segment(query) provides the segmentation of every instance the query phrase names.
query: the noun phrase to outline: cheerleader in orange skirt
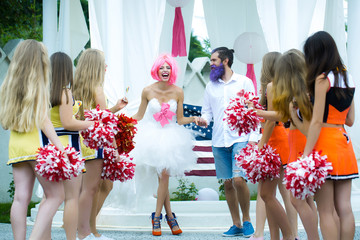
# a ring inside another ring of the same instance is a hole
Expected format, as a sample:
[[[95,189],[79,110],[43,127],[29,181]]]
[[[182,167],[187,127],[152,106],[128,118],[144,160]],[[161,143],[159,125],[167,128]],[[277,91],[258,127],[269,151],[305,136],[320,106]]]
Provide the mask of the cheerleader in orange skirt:
[[[257,111],[258,115],[274,121],[286,121],[291,118],[291,123],[289,133],[289,155],[288,162],[295,161],[302,151],[305,144],[305,137],[303,133],[307,134],[307,127],[311,117],[311,112],[312,110],[307,91],[305,80],[305,61],[302,53],[297,50],[293,49],[283,54],[283,55],[276,64],[276,74],[273,83],[273,107],[274,111],[267,112],[263,111]],[[306,232],[308,239],[319,239],[319,236],[317,228],[317,216],[316,207],[311,197],[304,200],[297,199],[290,193],[290,198],[293,205],[299,214]],[[291,113],[290,109],[294,109],[292,101],[296,102],[296,106],[302,114],[303,116]],[[301,116],[302,122],[299,119]]]
[[[332,211],[334,207],[340,219],[340,239],[353,239],[355,232],[355,223],[351,205],[351,184],[353,179],[358,177],[358,168],[357,163],[350,138],[344,129],[344,125],[352,126],[355,117],[354,104],[354,93],[355,89],[353,80],[346,70],[341,59],[335,42],[331,35],[324,31],[320,31],[309,37],[306,41],[304,47],[305,58],[308,71],[306,79],[310,94],[314,99],[313,117],[310,123],[307,139],[304,151],[305,156],[309,155],[313,150],[322,151],[322,155],[327,155],[328,161],[332,163],[333,169],[328,178],[319,190],[315,194],[320,220],[320,227],[324,239],[335,239],[338,235],[336,224]]]
[[[280,239],[279,226],[285,239],[294,239],[297,231],[296,212],[292,206],[289,197],[289,193],[278,179],[259,181],[258,190],[258,196],[260,195],[257,200],[257,213],[256,232],[250,239],[255,240],[263,239],[263,232],[266,216],[268,219],[271,239]],[[289,156],[288,139],[287,131],[285,129],[282,123],[277,123],[274,121],[266,120],[263,129],[264,129],[262,137],[258,145],[260,149],[267,143],[279,154],[283,165],[286,165]],[[262,95],[260,103],[265,106],[267,110],[272,110],[272,81],[275,74],[275,63],[281,56],[281,54],[277,52],[270,52],[263,57],[262,73],[261,78],[261,89]],[[284,209],[276,198],[276,186],[278,185],[286,206],[291,215],[287,216]],[[293,220],[295,226],[291,227],[289,219]],[[266,215],[260,214],[266,210]]]

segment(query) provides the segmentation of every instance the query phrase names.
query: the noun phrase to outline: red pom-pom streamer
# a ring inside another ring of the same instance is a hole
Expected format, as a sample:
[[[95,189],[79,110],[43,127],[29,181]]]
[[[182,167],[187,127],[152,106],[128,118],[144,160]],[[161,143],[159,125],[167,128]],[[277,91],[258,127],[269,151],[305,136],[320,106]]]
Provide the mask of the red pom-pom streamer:
[[[321,156],[321,151],[319,152],[314,151],[308,156],[303,156],[299,158],[295,161],[287,164],[283,181],[287,189],[289,189],[296,198],[300,199],[304,199],[310,196],[313,196],[316,190],[324,183],[327,176],[333,169],[331,162],[327,162],[327,155]]]
[[[80,152],[78,152],[72,147],[68,146],[64,149],[64,153],[60,151],[52,144],[47,145],[47,146],[39,148],[37,154],[37,163],[35,167],[35,171],[41,176],[51,181],[57,181],[70,179],[73,177],[77,177],[84,170],[85,164],[85,160],[81,158]]]
[[[243,148],[238,155],[234,156],[237,161],[237,165],[241,167],[245,170],[248,180],[254,183],[258,182],[260,180],[279,178],[280,176],[280,171],[281,161],[279,155],[275,151],[270,145],[264,145],[262,149],[259,150],[257,145],[248,144],[247,147]]]
[[[264,108],[258,103],[259,98],[252,93],[242,90],[238,94],[237,93],[238,97],[231,99],[229,105],[225,111],[226,116],[223,120],[227,122],[231,130],[239,131],[239,136],[243,133],[248,134],[251,130],[255,130],[259,124],[262,118],[256,115],[256,113],[253,108],[248,108],[246,104],[246,100],[252,102],[255,108],[260,109]]]
[[[86,110],[84,114],[85,120],[90,121],[96,121],[94,125],[90,126],[89,128],[85,130],[80,132],[83,138],[84,138],[83,143],[88,147],[93,149],[97,149],[103,147],[111,146],[114,139],[115,135],[118,131],[118,119],[115,114],[112,113],[108,110],[100,110],[99,104],[95,109],[90,110]]]
[[[129,153],[134,147],[134,144],[133,139],[136,133],[137,129],[135,126],[137,124],[137,120],[127,116],[123,114],[117,115],[118,119],[118,125],[117,125],[119,130],[117,134],[115,136],[115,140],[117,145],[117,149],[119,154]]]
[[[120,160],[118,163],[115,159],[115,149],[111,147],[108,147],[104,148],[104,157],[103,170],[101,176],[102,179],[108,179],[112,181],[114,181],[118,180],[122,182],[132,179],[134,177],[135,169],[135,164],[131,162],[132,158],[130,158],[128,154],[124,154],[120,155]]]

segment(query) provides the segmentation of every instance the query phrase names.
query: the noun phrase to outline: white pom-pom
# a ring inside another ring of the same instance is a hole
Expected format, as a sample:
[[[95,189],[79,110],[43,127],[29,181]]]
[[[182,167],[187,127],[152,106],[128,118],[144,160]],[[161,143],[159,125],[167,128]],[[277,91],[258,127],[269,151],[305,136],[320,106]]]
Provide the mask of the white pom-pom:
[[[259,98],[252,93],[242,90],[238,94],[237,93],[238,97],[231,99],[228,106],[225,111],[226,116],[223,120],[228,123],[230,129],[238,132],[239,136],[243,133],[248,134],[251,130],[255,130],[260,123],[261,117],[257,116],[253,108],[248,108],[245,101],[249,101],[253,103],[255,108],[262,109],[262,106],[258,102]]]
[[[247,147],[242,149],[239,154],[234,157],[237,161],[237,165],[241,167],[245,170],[248,180],[254,183],[258,182],[260,180],[272,179],[280,177],[280,171],[281,161],[279,155],[272,149],[270,145],[264,145],[262,149],[259,150],[257,145],[248,144]]]
[[[320,156],[321,152],[314,151],[308,156],[303,156],[296,161],[288,164],[285,171],[284,179],[283,181],[287,189],[289,189],[296,198],[300,199],[304,199],[310,196],[313,196],[317,189],[324,183],[326,178],[333,168],[331,162],[327,162],[327,156]]]

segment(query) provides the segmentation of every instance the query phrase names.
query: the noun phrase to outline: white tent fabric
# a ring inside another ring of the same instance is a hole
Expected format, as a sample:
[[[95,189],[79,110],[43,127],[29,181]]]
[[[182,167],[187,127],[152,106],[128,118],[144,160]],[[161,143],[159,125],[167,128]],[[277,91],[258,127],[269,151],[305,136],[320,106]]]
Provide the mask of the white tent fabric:
[[[89,32],[86,23],[82,7],[81,8],[80,0],[61,0],[60,5],[59,25],[58,26],[57,7],[57,0],[43,0],[43,41],[48,50],[49,56],[55,52],[60,51],[64,52],[70,56],[73,61],[84,48],[89,39]]]
[[[123,97],[125,93],[125,89],[129,86],[130,90],[127,96],[130,103],[127,109],[132,115],[137,109],[142,89],[149,84],[150,78],[150,71],[153,61],[158,53],[160,38],[165,11],[165,0],[158,0],[148,1],[144,0],[128,1],[121,1],[111,0],[107,1],[93,0],[89,0],[89,10],[90,28],[92,43],[92,47],[100,49],[104,51],[108,67],[105,85],[105,92],[109,99],[111,105],[116,103],[117,99]]]
[[[339,9],[343,9],[343,0],[328,0],[326,3],[325,16],[324,25],[324,29],[322,30],[326,31],[331,34],[335,41],[341,57],[345,64],[347,64],[346,40],[345,26],[344,17],[344,11],[339,11]]]
[[[348,44],[347,48],[348,60],[348,69],[352,76],[355,81],[356,88],[354,101],[355,103],[355,122],[352,128],[347,128],[352,140],[353,146],[358,159],[360,156],[360,106],[359,108],[360,101],[360,67],[359,69],[360,61],[359,47],[360,39],[360,33],[358,25],[360,21],[360,1],[356,0],[348,0]]]
[[[251,0],[226,0],[222,1],[214,0],[203,0],[204,13],[210,42],[213,49],[215,48],[224,46],[229,48],[233,48],[235,39],[244,32],[256,32],[263,37],[263,33],[256,8],[256,2]],[[246,64],[242,63],[235,58],[232,68],[236,72],[245,75],[246,73]],[[256,64],[254,69],[260,69],[260,64]]]
[[[89,40],[89,32],[86,23],[82,8],[79,0],[61,0],[60,5],[59,25],[59,29],[56,44],[56,50],[61,51],[67,53],[73,61],[84,48],[84,47]]]
[[[315,7],[316,1],[308,0],[291,0],[287,1],[273,0],[257,0],[257,9],[259,13],[260,20],[267,44],[268,44],[269,51],[275,51],[284,52],[292,48],[301,49],[303,41],[307,38],[309,31],[313,14]]]
[[[58,21],[57,14],[57,0],[43,0],[43,42],[47,48],[48,50],[48,54],[50,55],[54,53],[55,49],[57,33],[58,26],[57,25]]]

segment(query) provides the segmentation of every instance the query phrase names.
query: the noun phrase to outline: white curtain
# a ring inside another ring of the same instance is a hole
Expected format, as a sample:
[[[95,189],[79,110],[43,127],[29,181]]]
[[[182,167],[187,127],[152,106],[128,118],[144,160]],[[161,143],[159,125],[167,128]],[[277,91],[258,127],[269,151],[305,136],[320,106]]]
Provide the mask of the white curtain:
[[[345,64],[347,64],[346,38],[345,28],[343,0],[328,0],[326,3],[325,16],[324,27],[324,31],[326,31],[331,34],[335,41],[341,57]]]
[[[43,0],[43,42],[47,47],[49,55],[50,56],[55,52],[60,51],[64,52],[70,56],[73,61],[84,48],[84,47],[89,40],[89,34],[80,0],[61,0],[60,5],[59,21],[58,22],[57,5],[57,0]]]
[[[99,0],[89,0],[89,13],[91,40],[91,47],[104,51],[106,62],[108,66],[105,81],[105,92],[109,101],[109,106],[113,105],[120,98],[126,95],[129,100],[129,104],[125,110],[127,115],[131,116],[136,113],[139,105],[142,89],[151,82],[151,78],[150,71],[154,60],[159,52],[159,45],[165,12],[165,0],[125,0],[127,1],[109,0],[105,1]],[[138,208],[137,204],[136,183],[134,180],[125,183],[115,182],[113,190],[108,197],[104,206],[119,208],[129,212],[134,211]],[[125,93],[127,88],[129,88],[129,92]],[[139,174],[138,168],[136,178]],[[156,186],[156,180],[153,185]]]
[[[84,47],[89,40],[89,34],[80,0],[61,0],[60,4],[59,27],[56,44],[56,51],[61,51],[67,53],[73,61],[84,48]]]
[[[203,0],[204,12],[206,24],[212,49],[224,46],[232,49],[236,38],[241,34],[245,32],[255,32],[263,36],[263,33],[256,8],[256,2],[251,0],[225,0],[221,1],[215,0]],[[237,73],[244,75],[246,74],[246,64],[242,63],[235,58],[232,68]],[[261,65],[259,64],[255,64],[255,70],[258,79],[259,77],[259,72]]]
[[[360,119],[360,82],[360,56],[359,52],[360,34],[358,23],[360,22],[360,1],[356,0],[348,0],[348,43],[347,47],[348,61],[348,69],[353,78],[355,82],[356,87],[355,96],[355,122],[352,128],[346,128],[349,133],[352,140],[355,153],[358,159],[360,158]]]
[[[56,39],[57,35],[58,24],[57,11],[57,0],[43,0],[43,42],[47,48],[49,56],[55,52]]]
[[[267,44],[270,51],[275,51],[284,52],[292,48],[302,50],[302,46],[304,41],[308,36],[314,11],[316,5],[316,1],[310,0],[256,0],[257,9],[258,11],[260,20]]]
[[[165,0],[130,0],[124,1],[110,0],[106,1],[96,0],[89,0],[89,11],[90,27],[92,47],[100,49],[104,51],[108,67],[106,74],[105,92],[109,100],[109,105],[115,104],[117,100],[125,95],[129,98],[129,104],[126,110],[130,116],[137,111],[142,90],[151,80],[150,72],[153,61],[158,54],[159,48],[160,37],[165,11]],[[125,88],[129,88],[129,92],[126,94]]]

